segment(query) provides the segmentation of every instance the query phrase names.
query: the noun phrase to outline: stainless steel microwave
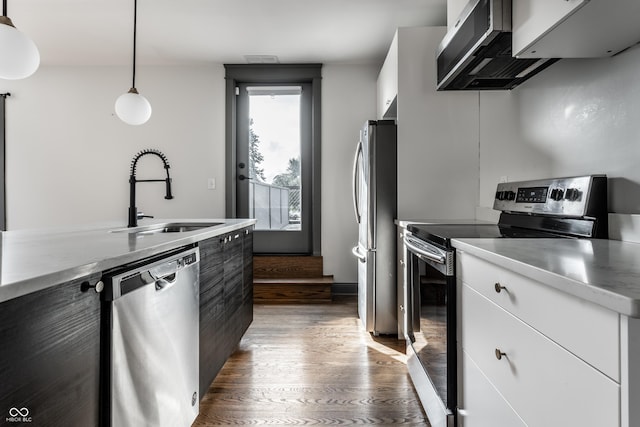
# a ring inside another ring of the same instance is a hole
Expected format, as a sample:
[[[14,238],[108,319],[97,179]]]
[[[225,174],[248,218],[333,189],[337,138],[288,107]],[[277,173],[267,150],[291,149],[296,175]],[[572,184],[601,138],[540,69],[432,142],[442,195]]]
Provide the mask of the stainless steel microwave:
[[[463,10],[453,28],[447,32],[438,49],[437,56],[437,90],[501,90],[513,88],[558,60],[554,58],[530,59],[512,57],[512,0],[471,0]]]

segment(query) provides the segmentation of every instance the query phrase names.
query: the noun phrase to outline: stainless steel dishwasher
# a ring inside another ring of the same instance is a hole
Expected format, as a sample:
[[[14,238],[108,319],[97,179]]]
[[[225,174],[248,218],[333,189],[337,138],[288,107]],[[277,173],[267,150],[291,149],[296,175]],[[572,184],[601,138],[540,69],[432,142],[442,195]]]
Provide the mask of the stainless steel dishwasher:
[[[105,374],[109,376],[108,425],[120,427],[134,426],[173,427],[190,426],[199,412],[198,380],[199,328],[199,251],[196,247],[177,252],[141,265],[131,265],[129,270],[115,272],[104,279],[107,289],[107,314],[110,326],[110,351]]]

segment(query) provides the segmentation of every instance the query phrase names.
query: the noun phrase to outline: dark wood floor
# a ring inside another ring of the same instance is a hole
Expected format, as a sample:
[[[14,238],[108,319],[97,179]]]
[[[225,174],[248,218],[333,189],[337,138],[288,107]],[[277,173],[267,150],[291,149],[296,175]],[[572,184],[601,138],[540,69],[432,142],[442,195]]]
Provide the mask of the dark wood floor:
[[[355,299],[346,298],[329,304],[299,305],[255,305],[254,320],[237,350],[228,361],[201,402],[200,413],[193,426],[236,425],[410,425],[429,426],[406,369],[403,343],[395,338],[372,337],[359,326]]]

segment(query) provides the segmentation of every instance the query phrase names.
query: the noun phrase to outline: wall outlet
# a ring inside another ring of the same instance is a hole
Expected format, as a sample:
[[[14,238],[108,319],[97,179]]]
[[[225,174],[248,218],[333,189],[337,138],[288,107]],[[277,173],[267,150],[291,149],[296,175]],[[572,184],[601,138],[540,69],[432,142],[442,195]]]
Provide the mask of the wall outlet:
[[[212,190],[216,188],[216,182],[215,178],[209,178],[207,181],[207,189]]]
[[[508,182],[508,176],[501,176],[499,180],[499,183],[504,183]]]

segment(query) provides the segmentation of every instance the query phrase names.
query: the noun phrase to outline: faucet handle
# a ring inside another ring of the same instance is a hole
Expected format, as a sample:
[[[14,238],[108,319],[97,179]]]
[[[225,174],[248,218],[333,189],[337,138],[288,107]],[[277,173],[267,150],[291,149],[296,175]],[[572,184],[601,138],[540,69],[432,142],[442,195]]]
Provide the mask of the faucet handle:
[[[136,218],[137,217],[138,221],[139,220],[143,218],[154,218],[154,216],[150,215],[146,215],[142,212],[137,212]]]
[[[171,180],[168,176],[168,168],[167,171],[167,178],[165,179],[166,187],[166,194],[165,199],[167,199],[168,200],[173,199],[171,188]]]

